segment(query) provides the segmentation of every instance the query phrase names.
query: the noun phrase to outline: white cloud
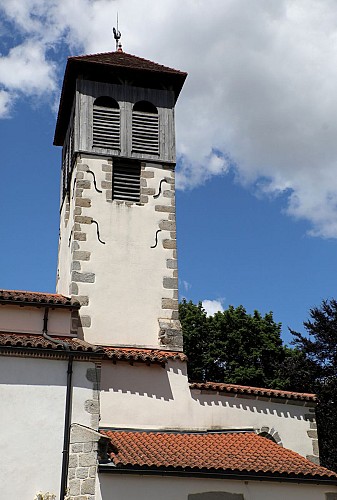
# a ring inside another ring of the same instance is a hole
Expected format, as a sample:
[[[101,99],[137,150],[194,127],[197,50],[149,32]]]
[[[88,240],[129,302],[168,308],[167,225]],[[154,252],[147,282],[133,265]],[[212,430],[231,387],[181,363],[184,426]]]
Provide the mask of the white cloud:
[[[214,300],[210,300],[206,299],[202,301],[202,307],[205,309],[207,316],[212,316],[216,313],[219,312],[223,312],[222,300],[220,299]]]
[[[254,185],[263,196],[284,193],[288,198],[287,213],[293,217],[310,221],[313,235],[337,238],[337,140],[337,99],[335,90],[337,85],[337,13],[334,0],[254,0],[210,0],[203,2],[192,0],[112,0],[33,0],[29,2],[7,0],[0,7],[4,19],[10,20],[22,40],[0,59],[0,86],[9,93],[21,91],[29,94],[54,93],[57,76],[56,61],[50,60],[50,49],[67,43],[73,53],[107,51],[115,46],[110,32],[118,9],[124,50],[190,72],[177,107],[177,147],[182,166],[176,180],[180,188],[187,189],[204,183],[211,177],[225,174],[232,165],[239,181],[247,187]],[[0,113],[3,108],[5,95],[0,93]]]
[[[7,92],[3,90],[0,90],[0,118],[4,118],[9,117],[10,113],[11,103],[12,105],[13,100],[12,96]]]
[[[50,92],[56,89],[55,74],[55,67],[54,63],[46,61],[43,48],[32,40],[27,40],[26,42],[11,49],[7,56],[0,57],[0,82],[6,88],[28,94],[38,94],[44,92]]]

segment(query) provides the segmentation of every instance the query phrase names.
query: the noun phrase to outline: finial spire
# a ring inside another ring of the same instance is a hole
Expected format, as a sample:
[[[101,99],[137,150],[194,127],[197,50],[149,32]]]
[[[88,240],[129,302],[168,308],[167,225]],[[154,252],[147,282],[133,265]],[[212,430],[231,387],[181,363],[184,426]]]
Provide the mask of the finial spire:
[[[117,28],[114,28],[113,26],[113,32],[114,38],[116,42],[116,51],[121,52],[123,52],[122,47],[122,45],[120,41],[121,36],[121,32],[119,31],[118,24],[118,11],[117,13]]]

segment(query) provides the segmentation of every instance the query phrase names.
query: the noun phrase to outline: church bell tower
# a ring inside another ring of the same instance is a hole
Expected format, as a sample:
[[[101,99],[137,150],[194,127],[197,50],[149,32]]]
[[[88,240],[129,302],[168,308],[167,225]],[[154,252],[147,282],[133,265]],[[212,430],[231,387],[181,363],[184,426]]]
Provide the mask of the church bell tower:
[[[54,144],[62,147],[62,173],[57,292],[78,299],[82,306],[78,323],[73,325],[79,336],[91,343],[104,345],[127,346],[182,350],[182,337],[178,314],[178,290],[175,209],[175,140],[174,107],[187,74],[123,52],[119,49],[114,52],[69,58],[66,68],[54,140]]]

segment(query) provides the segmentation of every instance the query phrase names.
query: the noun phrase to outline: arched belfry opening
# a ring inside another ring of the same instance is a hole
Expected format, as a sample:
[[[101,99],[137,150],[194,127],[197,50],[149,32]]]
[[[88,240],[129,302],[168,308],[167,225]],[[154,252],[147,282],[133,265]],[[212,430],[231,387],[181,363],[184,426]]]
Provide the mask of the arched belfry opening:
[[[155,105],[148,101],[143,100],[135,103],[133,107],[133,111],[147,113],[156,114],[157,116],[158,112],[158,111]]]
[[[120,110],[118,102],[110,96],[101,96],[96,98],[93,104],[93,148],[116,149],[120,149]]]
[[[135,103],[132,112],[132,151],[138,153],[155,155],[159,155],[159,124],[158,111],[155,105],[148,101],[143,100]]]

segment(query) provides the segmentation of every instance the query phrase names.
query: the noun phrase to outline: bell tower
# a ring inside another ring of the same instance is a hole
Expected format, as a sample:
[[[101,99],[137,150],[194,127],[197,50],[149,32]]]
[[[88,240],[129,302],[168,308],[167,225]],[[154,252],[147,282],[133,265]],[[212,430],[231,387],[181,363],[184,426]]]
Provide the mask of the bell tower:
[[[175,140],[174,107],[187,74],[123,52],[119,48],[114,52],[69,58],[65,73],[55,134],[54,144],[62,147],[62,170],[57,292],[77,298],[81,304],[79,324],[73,327],[83,339],[94,344],[130,346],[176,350],[182,350],[182,337],[178,314],[178,290],[175,211]]]

